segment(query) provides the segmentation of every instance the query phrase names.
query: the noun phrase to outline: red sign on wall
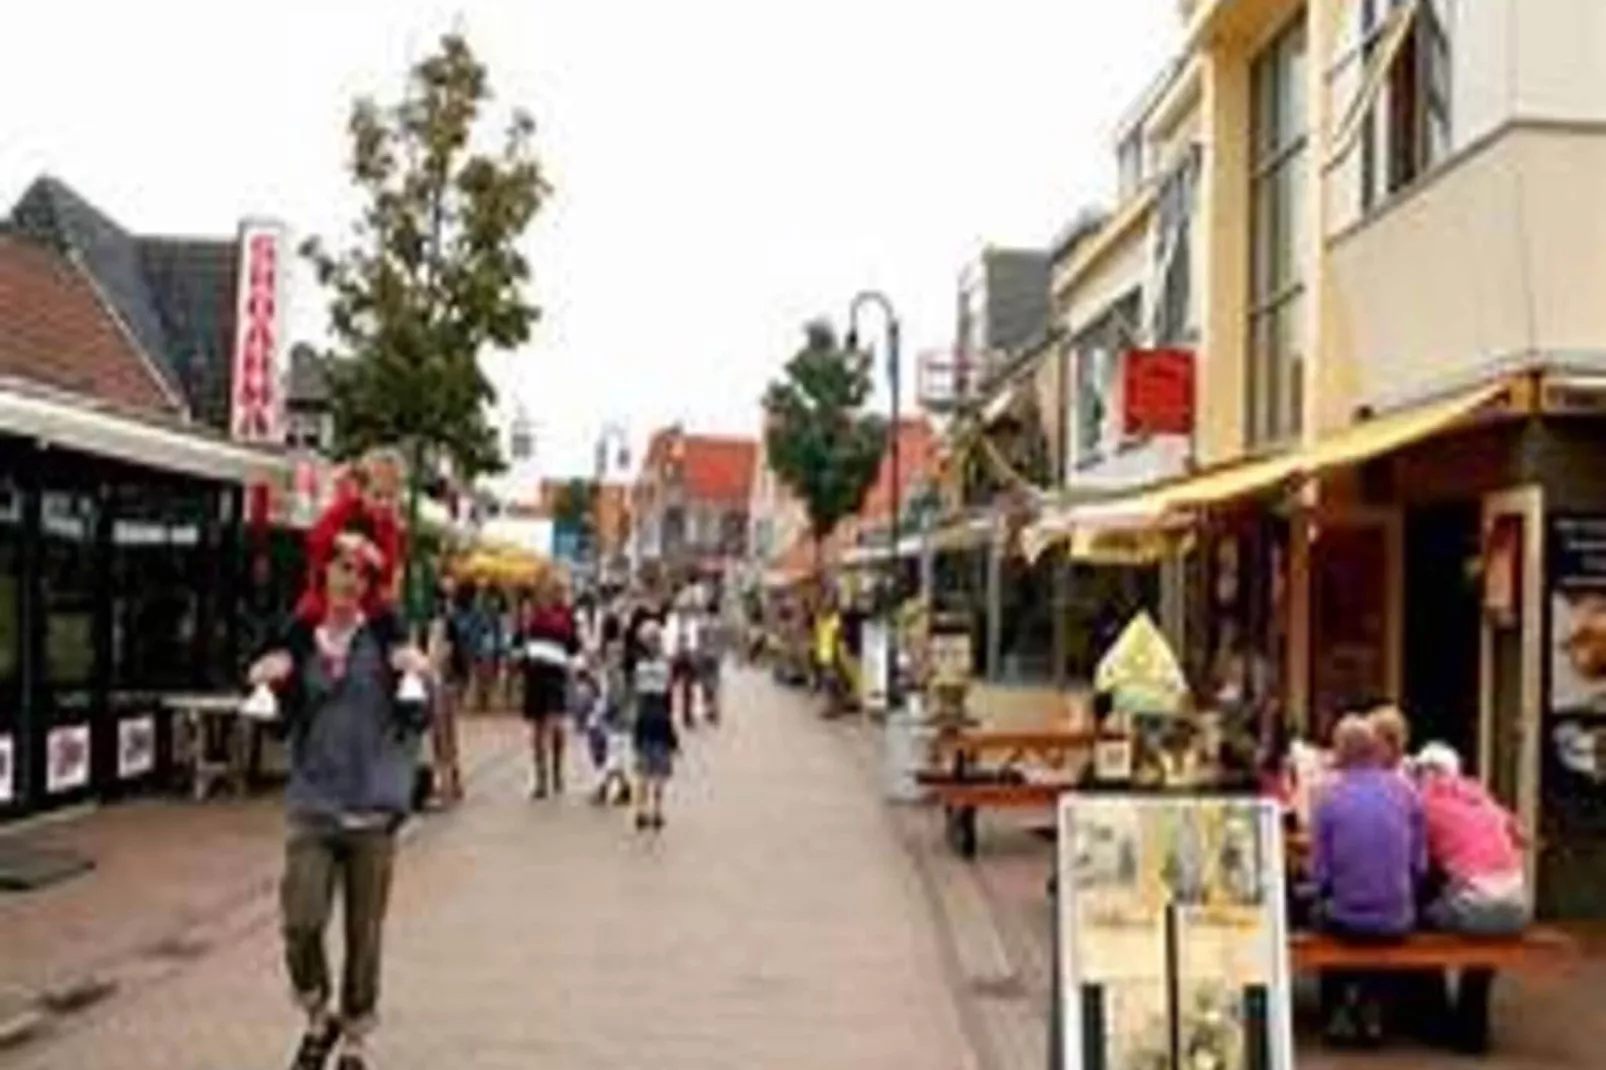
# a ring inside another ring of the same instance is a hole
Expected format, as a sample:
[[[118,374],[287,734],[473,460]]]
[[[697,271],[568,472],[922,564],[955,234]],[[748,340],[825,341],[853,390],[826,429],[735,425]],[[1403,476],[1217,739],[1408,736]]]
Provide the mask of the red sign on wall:
[[[1192,350],[1169,349],[1136,349],[1126,352],[1123,363],[1123,426],[1126,435],[1191,434],[1194,423],[1195,360]]]

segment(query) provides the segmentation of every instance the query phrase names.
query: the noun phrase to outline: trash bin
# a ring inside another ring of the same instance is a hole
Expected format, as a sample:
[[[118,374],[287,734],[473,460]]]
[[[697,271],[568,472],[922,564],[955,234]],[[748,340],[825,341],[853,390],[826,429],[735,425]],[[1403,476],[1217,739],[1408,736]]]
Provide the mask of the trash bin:
[[[925,765],[933,730],[925,721],[921,695],[907,695],[901,708],[887,712],[884,724],[884,793],[889,802],[920,802],[922,791],[915,774]]]

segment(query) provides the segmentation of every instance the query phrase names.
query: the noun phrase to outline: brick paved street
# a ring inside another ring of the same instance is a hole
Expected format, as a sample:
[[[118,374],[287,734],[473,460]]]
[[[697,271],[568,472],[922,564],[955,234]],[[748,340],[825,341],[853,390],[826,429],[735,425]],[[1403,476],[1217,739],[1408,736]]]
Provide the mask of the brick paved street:
[[[426,822],[401,861],[388,949],[386,1023],[377,1042],[381,1067],[574,1068],[969,1068],[973,1065],[922,886],[862,768],[846,758],[833,729],[754,675],[733,679],[730,723],[692,736],[664,836],[655,842],[632,831],[622,812],[594,810],[575,793],[561,802],[531,803],[515,736],[458,813]],[[209,951],[137,989],[121,993],[0,1059],[5,1070],[268,1068],[282,1066],[297,1023],[285,1003],[270,900],[259,897],[234,912]]]

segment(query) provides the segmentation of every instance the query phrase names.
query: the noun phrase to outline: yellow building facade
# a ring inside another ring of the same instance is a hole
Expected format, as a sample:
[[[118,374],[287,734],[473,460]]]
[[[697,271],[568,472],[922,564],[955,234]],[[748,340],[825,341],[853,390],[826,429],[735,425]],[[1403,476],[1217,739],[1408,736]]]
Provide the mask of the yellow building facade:
[[[1342,710],[1384,698],[1403,704],[1421,740],[1444,738],[1515,807],[1540,848],[1531,861],[1547,913],[1606,913],[1588,889],[1605,871],[1606,764],[1597,772],[1590,746],[1606,739],[1606,655],[1594,658],[1596,617],[1606,620],[1606,310],[1598,292],[1606,260],[1606,6],[1592,0],[1181,0],[1184,49],[1120,127],[1121,196],[1101,230],[1056,265],[1054,291],[1067,410],[1065,481],[1076,504],[1042,522],[1040,538],[1070,537],[1090,527],[1188,524],[1200,537],[1172,571],[1170,616],[1202,691],[1225,669],[1279,721],[1319,735]],[[1118,363],[1131,348],[1182,347],[1195,355],[1193,433],[1176,442],[1099,427],[1121,409]],[[1179,203],[1185,203],[1185,283],[1166,257]]]

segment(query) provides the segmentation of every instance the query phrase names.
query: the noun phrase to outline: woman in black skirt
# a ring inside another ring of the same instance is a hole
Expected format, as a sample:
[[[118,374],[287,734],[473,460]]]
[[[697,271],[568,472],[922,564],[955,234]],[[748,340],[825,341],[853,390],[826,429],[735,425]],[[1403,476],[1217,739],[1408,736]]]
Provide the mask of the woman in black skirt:
[[[556,581],[548,581],[537,590],[534,604],[523,619],[517,649],[522,668],[523,684],[523,714],[530,726],[534,771],[531,795],[539,800],[551,792],[562,793],[565,743],[564,721],[567,710],[570,667],[579,647],[574,618]]]

